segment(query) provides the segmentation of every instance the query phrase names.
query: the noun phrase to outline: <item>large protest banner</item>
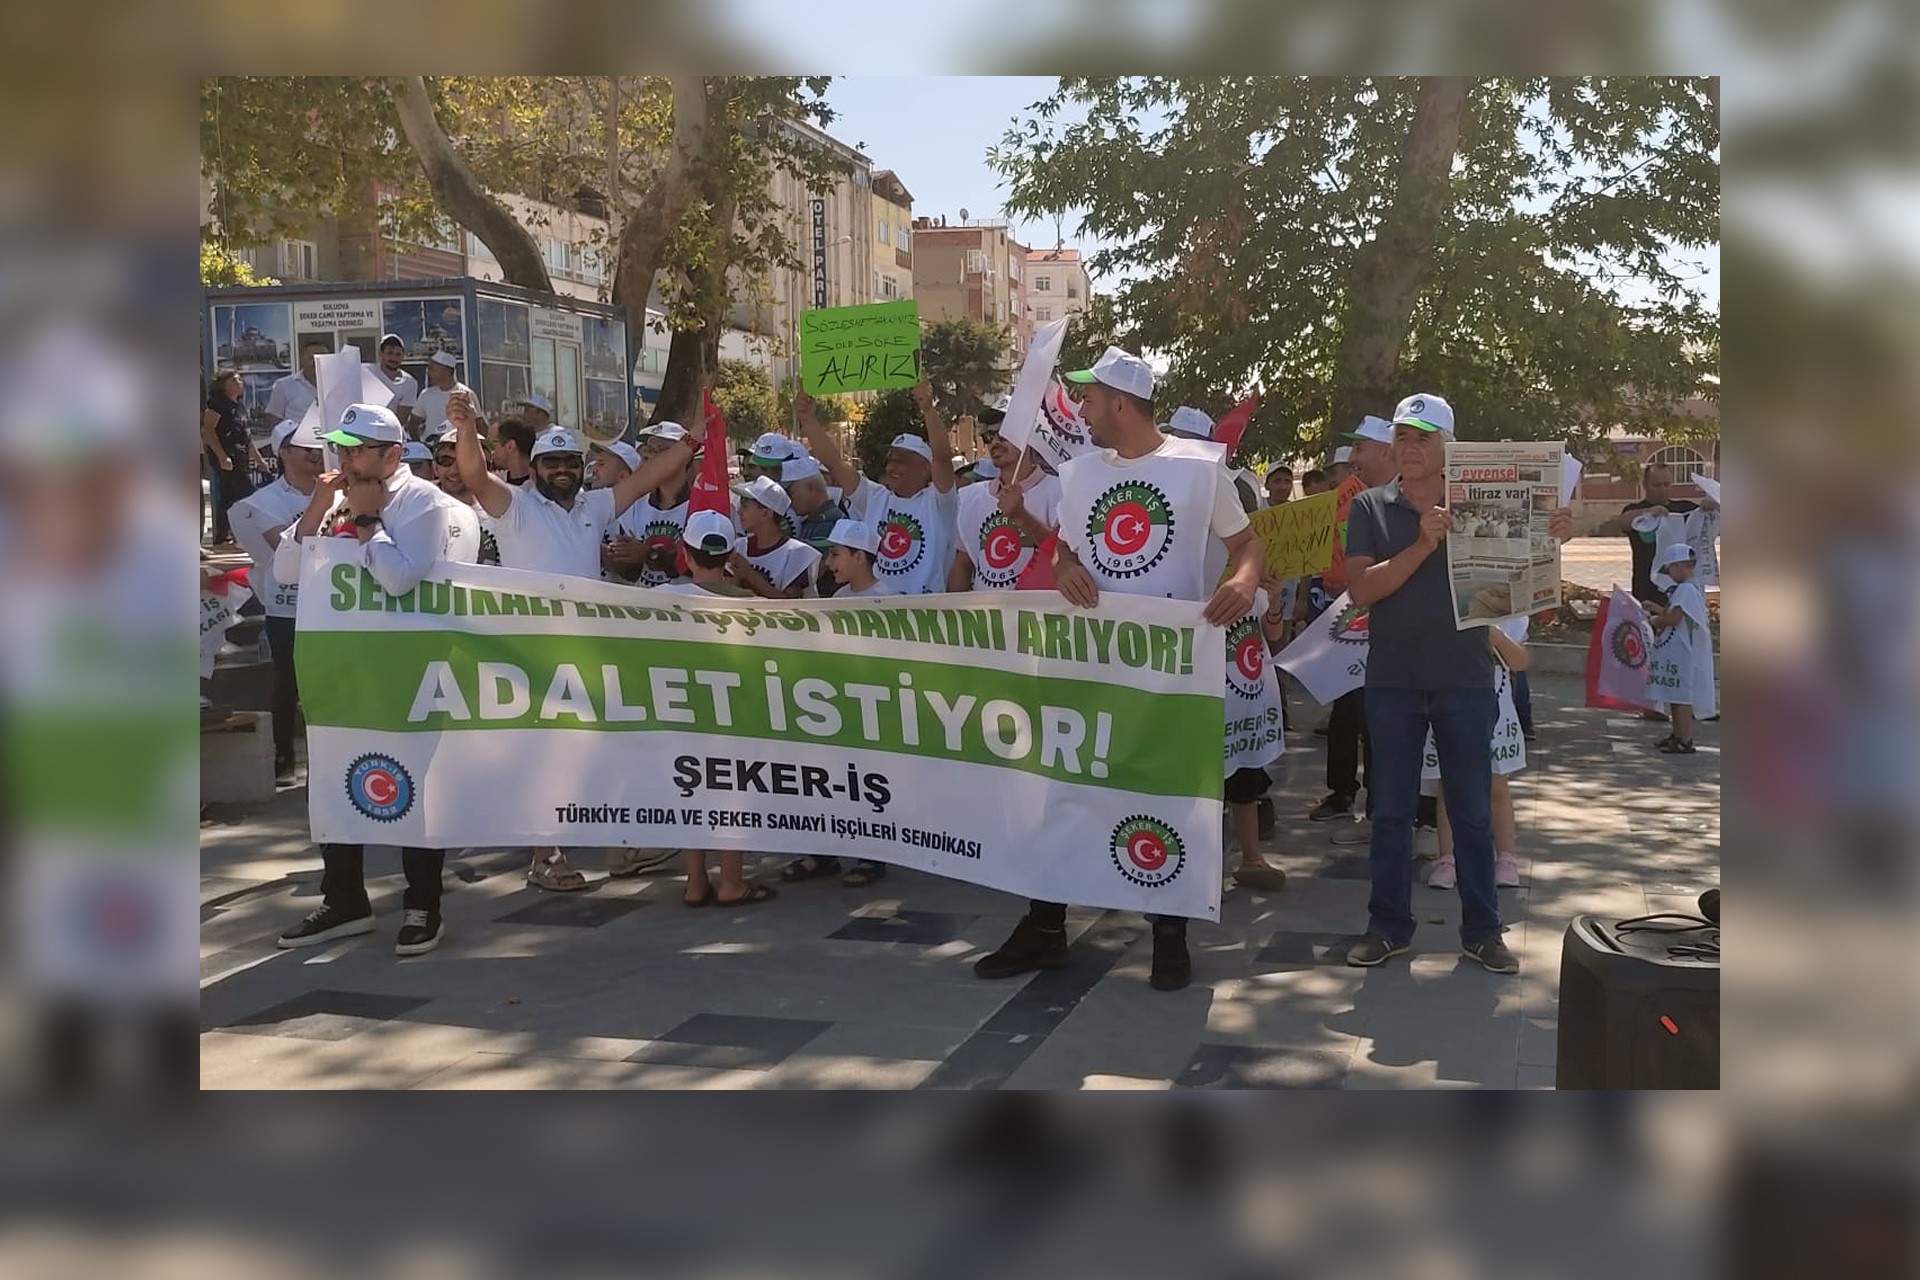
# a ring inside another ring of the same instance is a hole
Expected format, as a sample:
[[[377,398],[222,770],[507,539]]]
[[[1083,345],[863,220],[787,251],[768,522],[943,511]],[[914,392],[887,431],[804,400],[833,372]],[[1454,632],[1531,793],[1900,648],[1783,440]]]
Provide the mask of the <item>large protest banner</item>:
[[[1266,576],[1286,579],[1322,573],[1330,567],[1337,516],[1338,494],[1329,492],[1257,511],[1250,516],[1250,522],[1262,546]]]
[[[873,304],[803,311],[799,315],[803,389],[810,394],[821,395],[912,386],[920,380],[920,331],[917,304],[913,299]]]
[[[1453,442],[1446,445],[1446,500],[1452,523],[1444,544],[1458,630],[1479,627],[1557,607],[1560,602],[1560,544],[1547,531],[1554,512],[1562,505],[1563,442]]]
[[[309,729],[313,839],[435,847],[579,845],[706,848],[873,858],[1041,899],[1217,920],[1220,887],[1224,646],[1195,603],[1109,594],[1092,613],[1043,592],[779,602],[679,595],[561,576],[440,564],[414,592],[388,598],[358,564],[359,547],[330,539],[308,554],[301,595],[296,656]]]

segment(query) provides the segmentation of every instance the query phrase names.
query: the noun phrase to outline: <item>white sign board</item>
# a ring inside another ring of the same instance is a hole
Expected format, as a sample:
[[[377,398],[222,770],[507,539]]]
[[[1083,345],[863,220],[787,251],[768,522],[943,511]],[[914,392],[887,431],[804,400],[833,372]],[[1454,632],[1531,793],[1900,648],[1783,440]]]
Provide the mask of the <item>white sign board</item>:
[[[347,329],[380,329],[380,302],[376,299],[325,299],[309,301],[297,301],[293,304],[296,329],[301,331]]]

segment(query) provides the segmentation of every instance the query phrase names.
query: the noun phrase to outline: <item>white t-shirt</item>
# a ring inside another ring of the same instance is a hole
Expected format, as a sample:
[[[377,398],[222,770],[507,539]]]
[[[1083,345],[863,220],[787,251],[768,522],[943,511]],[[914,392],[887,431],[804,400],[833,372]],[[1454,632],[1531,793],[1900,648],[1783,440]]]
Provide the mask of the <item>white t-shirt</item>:
[[[1037,544],[998,509],[1001,479],[984,484],[972,484],[960,490],[957,499],[957,528],[959,545],[973,564],[973,584],[976,589],[1013,589],[1035,554]],[[1022,502],[1029,515],[1051,529],[1057,527],[1060,487],[1056,477],[1041,475],[1035,483],[1022,485]]]
[[[956,533],[957,489],[941,493],[931,482],[910,498],[901,498],[863,475],[848,505],[849,515],[873,526],[881,537],[874,567],[877,579],[890,585],[890,594],[922,594],[944,592],[948,571],[953,561]]]
[[[578,493],[570,510],[543,496],[534,484],[508,489],[511,497],[507,511],[493,521],[493,530],[504,568],[596,578],[600,575],[600,550],[605,533],[615,524],[615,498],[612,490],[586,490]]]
[[[402,369],[391,379],[376,365],[372,370],[392,391],[392,398],[388,407],[394,410],[396,414],[404,419],[405,413],[415,405],[419,395],[418,383],[411,374]]]
[[[682,538],[689,511],[690,491],[689,496],[672,508],[660,508],[653,503],[653,495],[644,496],[631,505],[619,518],[614,528],[641,543],[647,552],[677,548]],[[646,587],[660,587],[672,580],[672,574],[659,572],[643,565],[634,585]]]
[[[438,427],[446,418],[447,402],[454,393],[465,392],[477,407],[478,399],[466,385],[457,381],[448,391],[430,387],[419,391],[413,405],[413,412],[421,418],[426,432]]]
[[[482,557],[483,537],[480,510],[462,501],[456,501],[449,520],[448,546],[456,552],[449,557],[463,563],[485,563]]]
[[[1060,537],[1104,590],[1198,601],[1209,599],[1216,579],[1206,573],[1209,548],[1249,527],[1250,523],[1221,460],[1224,451],[1216,445],[1166,436],[1156,451],[1138,458],[1124,458],[1108,448],[1083,454],[1061,466]]]
[[[317,387],[298,372],[278,379],[271,387],[266,407],[268,415],[276,422],[288,419],[300,420],[309,408],[318,401]]]
[[[803,594],[813,594],[818,569],[823,557],[820,552],[805,543],[793,538],[789,538],[765,553],[755,554],[749,551],[744,552],[747,562],[766,576],[775,587],[783,590],[791,586],[796,579],[802,580]]]
[[[234,505],[230,512],[230,521],[236,541],[253,561],[251,588],[270,617],[294,617],[297,610],[298,582],[279,583],[272,570],[276,540],[270,544],[265,535],[270,530],[293,525],[309,504],[310,496],[300,492],[280,477]]]
[[[843,596],[868,597],[880,597],[898,594],[898,592],[889,589],[888,584],[876,578],[875,582],[870,587],[863,589],[858,589],[846,587],[836,594],[836,598]]]

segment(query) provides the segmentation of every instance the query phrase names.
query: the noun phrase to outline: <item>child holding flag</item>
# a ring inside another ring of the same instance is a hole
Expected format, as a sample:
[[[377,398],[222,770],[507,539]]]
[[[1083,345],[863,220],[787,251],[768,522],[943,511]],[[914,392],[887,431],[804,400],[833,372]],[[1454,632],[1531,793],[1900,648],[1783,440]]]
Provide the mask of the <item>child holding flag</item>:
[[[1650,659],[1649,689],[1672,714],[1672,732],[1656,746],[1665,754],[1694,754],[1693,730],[1696,719],[1713,717],[1717,710],[1711,642],[1705,598],[1694,578],[1696,553],[1692,546],[1677,542],[1663,549],[1655,558],[1652,583],[1667,596],[1668,606],[1650,614],[1656,640]]]

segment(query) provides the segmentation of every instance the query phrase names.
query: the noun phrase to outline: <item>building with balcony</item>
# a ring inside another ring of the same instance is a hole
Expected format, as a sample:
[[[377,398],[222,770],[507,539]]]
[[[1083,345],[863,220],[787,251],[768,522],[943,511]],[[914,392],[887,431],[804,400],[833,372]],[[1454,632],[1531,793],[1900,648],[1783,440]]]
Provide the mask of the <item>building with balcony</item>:
[[[1077,249],[1058,247],[1050,250],[1028,250],[1025,263],[1025,297],[1028,319],[1033,325],[1073,315],[1086,307],[1091,293],[1090,279]]]
[[[966,318],[1015,330],[1020,320],[1015,311],[1015,256],[1018,248],[1005,222],[973,220],[952,224],[944,217],[915,217],[912,240],[915,269],[915,290],[923,320]]]

